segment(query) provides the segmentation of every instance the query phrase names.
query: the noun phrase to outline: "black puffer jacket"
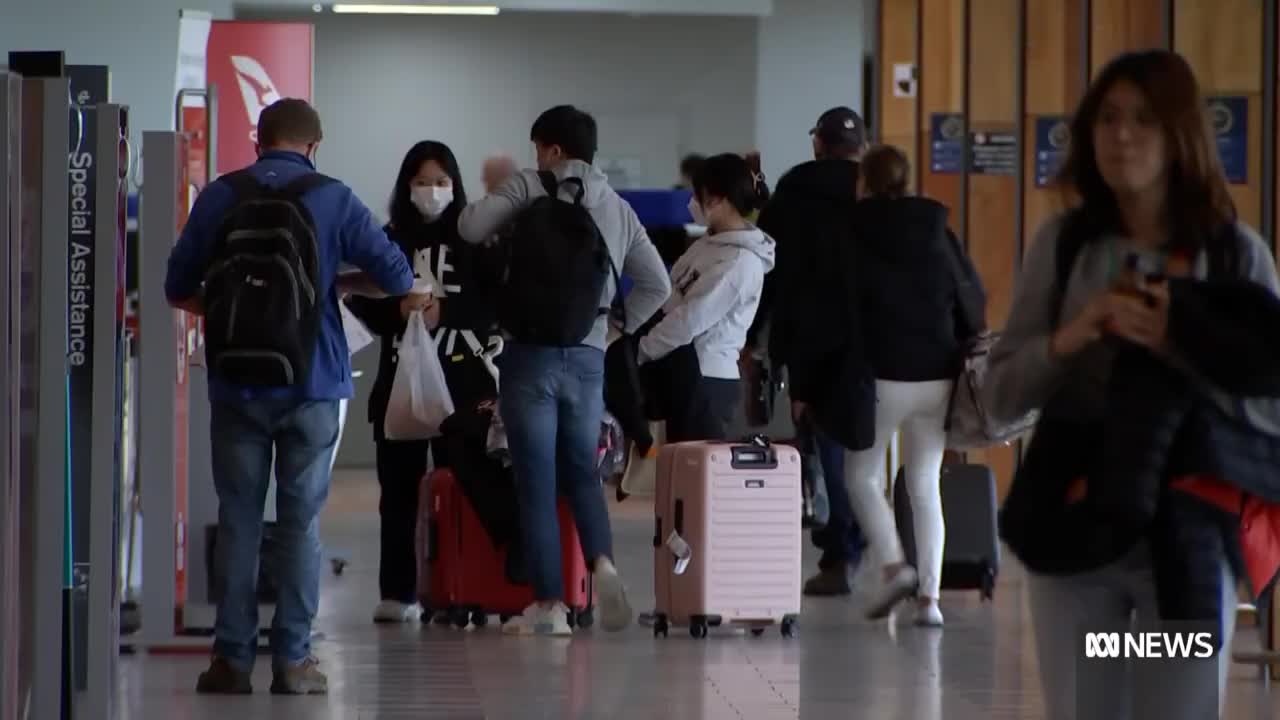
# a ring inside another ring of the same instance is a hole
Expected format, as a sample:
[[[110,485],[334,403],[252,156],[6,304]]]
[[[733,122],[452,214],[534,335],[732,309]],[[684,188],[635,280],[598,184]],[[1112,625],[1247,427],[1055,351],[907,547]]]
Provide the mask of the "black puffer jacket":
[[[842,328],[832,328],[827,310],[843,296],[831,264],[836,245],[850,240],[850,217],[857,200],[859,164],[844,159],[825,159],[800,164],[783,176],[757,221],[760,228],[776,241],[776,262],[773,272],[766,275],[756,318],[748,334],[747,347],[759,347],[761,331],[768,326],[768,353],[775,366],[789,368],[792,399],[810,401],[822,394],[821,377],[825,360],[843,345]]]
[[[854,211],[853,234],[856,245],[853,259],[863,338],[870,363],[878,379],[905,382],[921,382],[955,378],[963,358],[964,343],[975,328],[968,327],[977,320],[966,318],[961,292],[980,295],[967,305],[981,309],[986,303],[976,273],[947,226],[948,208],[926,197],[878,198],[860,200]]]
[[[496,325],[496,290],[500,275],[500,258],[496,250],[463,242],[457,234],[456,215],[447,214],[438,221],[424,226],[411,236],[387,225],[388,236],[405,252],[418,277],[423,269],[429,270],[444,287],[446,294],[442,300],[440,326],[433,334],[455,406],[462,409],[496,396],[496,385],[478,354],[486,347]],[[349,309],[381,340],[378,373],[369,397],[368,417],[374,428],[375,440],[383,440],[383,422],[398,362],[398,345],[407,324],[400,312],[400,298],[375,299],[353,296],[346,301]]]

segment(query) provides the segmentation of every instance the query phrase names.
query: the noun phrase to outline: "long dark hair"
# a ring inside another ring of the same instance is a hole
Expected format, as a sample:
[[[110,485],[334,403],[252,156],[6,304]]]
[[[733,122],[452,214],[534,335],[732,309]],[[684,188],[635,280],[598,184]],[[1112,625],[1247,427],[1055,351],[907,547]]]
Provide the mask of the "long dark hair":
[[[1072,121],[1068,156],[1057,178],[1069,201],[1079,210],[1071,214],[1080,231],[1094,238],[1108,233],[1125,231],[1116,197],[1103,178],[1097,164],[1093,133],[1105,96],[1118,82],[1129,81],[1141,91],[1165,134],[1169,154],[1167,208],[1172,250],[1196,254],[1236,220],[1236,210],[1228,191],[1197,79],[1188,62],[1174,51],[1148,50],[1123,54],[1111,61],[1094,81],[1079,106]]]
[[[436,141],[422,141],[412,146],[403,159],[391,196],[389,211],[392,226],[399,231],[409,233],[421,230],[427,223],[412,201],[410,183],[427,161],[434,161],[442,167],[451,179],[453,186],[453,201],[437,221],[455,226],[458,216],[467,203],[466,195],[458,163],[454,154],[447,145]]]

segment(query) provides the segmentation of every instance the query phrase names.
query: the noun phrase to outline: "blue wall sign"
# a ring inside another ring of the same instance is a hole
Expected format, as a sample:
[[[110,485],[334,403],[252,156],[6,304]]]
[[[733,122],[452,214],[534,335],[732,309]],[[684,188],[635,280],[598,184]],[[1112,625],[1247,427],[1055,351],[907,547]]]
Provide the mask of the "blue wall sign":
[[[1248,173],[1248,98],[1241,96],[1221,96],[1208,98],[1208,113],[1215,137],[1221,162],[1228,182],[1234,184],[1246,184]]]
[[[1050,185],[1066,157],[1070,135],[1069,118],[1065,116],[1048,115],[1037,117],[1035,127],[1035,187],[1044,188]]]
[[[958,174],[963,172],[964,158],[964,117],[958,113],[933,113],[930,118],[930,169],[935,174]]]

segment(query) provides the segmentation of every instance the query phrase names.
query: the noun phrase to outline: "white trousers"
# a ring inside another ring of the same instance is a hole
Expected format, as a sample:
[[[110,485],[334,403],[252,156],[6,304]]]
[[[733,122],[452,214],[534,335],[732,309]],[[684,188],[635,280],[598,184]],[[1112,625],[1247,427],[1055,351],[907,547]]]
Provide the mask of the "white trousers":
[[[903,382],[876,380],[877,403],[874,447],[867,450],[847,453],[845,466],[846,482],[854,512],[869,541],[873,557],[882,565],[901,563],[905,559],[893,512],[881,481],[885,470],[886,453],[894,434],[901,434],[899,443],[907,492],[912,508],[919,579],[919,595],[931,598],[939,598],[945,530],[940,497],[940,472],[946,445],[945,422],[953,381]]]

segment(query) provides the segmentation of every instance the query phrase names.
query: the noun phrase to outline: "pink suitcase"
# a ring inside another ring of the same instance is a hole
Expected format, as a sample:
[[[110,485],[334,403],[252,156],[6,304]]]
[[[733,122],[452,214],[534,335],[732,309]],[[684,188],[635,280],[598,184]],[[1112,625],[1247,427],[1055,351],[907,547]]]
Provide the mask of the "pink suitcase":
[[[687,626],[694,638],[706,637],[709,627],[731,624],[748,628],[758,636],[770,625],[780,624],[783,636],[794,636],[801,605],[801,455],[792,447],[754,441],[736,444],[695,442],[663,446],[658,459],[655,507],[655,636],[666,636],[671,625]]]

